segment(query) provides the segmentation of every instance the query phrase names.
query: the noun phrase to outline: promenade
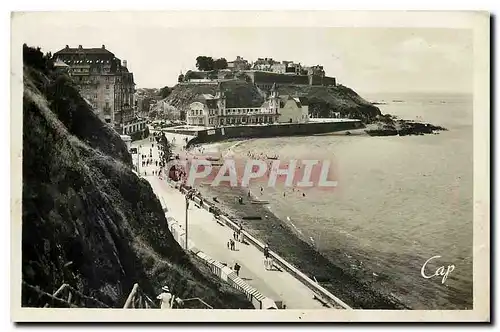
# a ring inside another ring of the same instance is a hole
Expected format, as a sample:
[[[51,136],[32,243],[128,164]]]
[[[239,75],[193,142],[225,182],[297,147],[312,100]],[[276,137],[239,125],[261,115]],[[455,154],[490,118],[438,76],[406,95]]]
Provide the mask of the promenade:
[[[324,309],[323,304],[314,299],[314,293],[307,287],[287,272],[275,269],[267,271],[264,266],[264,257],[262,252],[252,245],[236,242],[236,250],[233,251],[227,248],[227,243],[233,236],[233,230],[218,223],[210,212],[202,208],[198,208],[192,201],[188,210],[188,237],[195,247],[220,262],[232,268],[236,262],[241,266],[239,277],[256,289],[265,296],[277,301],[281,301],[290,309]],[[185,221],[185,196],[166,181],[152,175],[153,171],[159,168],[151,165],[145,167],[141,166],[141,176],[149,182],[160,201],[168,210],[167,215],[173,217],[184,227]],[[152,147],[152,143],[147,140],[132,143],[134,147],[142,146],[140,153],[149,155],[151,149],[153,160],[159,160],[157,144]],[[176,137],[176,142],[183,142],[181,137]]]

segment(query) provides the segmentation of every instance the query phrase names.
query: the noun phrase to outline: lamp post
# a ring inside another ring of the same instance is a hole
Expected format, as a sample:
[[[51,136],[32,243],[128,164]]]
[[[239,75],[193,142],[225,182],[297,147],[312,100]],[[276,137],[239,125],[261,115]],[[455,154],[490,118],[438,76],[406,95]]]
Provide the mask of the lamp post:
[[[186,198],[185,211],[185,249],[187,252],[188,248],[188,217],[189,199],[189,192],[187,192],[186,195],[185,200]]]
[[[141,154],[140,147],[142,146],[139,146],[137,153],[137,171],[140,178],[141,173],[140,172],[140,162]]]

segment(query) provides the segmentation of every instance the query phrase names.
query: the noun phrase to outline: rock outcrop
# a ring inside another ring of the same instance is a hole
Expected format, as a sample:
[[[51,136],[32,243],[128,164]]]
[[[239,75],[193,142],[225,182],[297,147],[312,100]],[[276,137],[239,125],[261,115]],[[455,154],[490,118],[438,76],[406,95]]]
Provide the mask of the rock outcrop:
[[[365,132],[371,136],[397,136],[395,135],[404,136],[413,135],[436,134],[440,131],[446,131],[447,129],[443,127],[430,124],[407,120],[399,119],[397,117],[387,114],[382,116],[378,116],[376,121],[369,125]]]

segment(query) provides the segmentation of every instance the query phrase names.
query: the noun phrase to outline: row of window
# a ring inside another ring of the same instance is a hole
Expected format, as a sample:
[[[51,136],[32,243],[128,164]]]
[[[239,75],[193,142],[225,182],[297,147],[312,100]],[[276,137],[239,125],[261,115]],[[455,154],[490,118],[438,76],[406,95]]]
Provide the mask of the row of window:
[[[125,126],[123,130],[123,134],[125,135],[137,132],[137,131],[145,129],[146,125],[146,123],[138,123],[133,125],[127,126]]]
[[[242,117],[220,118],[219,119],[215,118],[209,118],[208,121],[208,125],[213,125],[236,124],[248,124],[269,123],[273,123],[275,118],[272,116],[263,116],[261,117],[253,118]],[[203,118],[199,118],[198,120],[198,124],[204,124]]]
[[[273,111],[266,110],[268,109],[256,108],[250,108],[248,109],[226,109],[226,115],[230,115],[251,114],[266,113],[270,113]],[[190,110],[190,115],[193,116],[199,116],[204,114],[204,111],[200,109]],[[218,110],[212,109],[210,110],[209,111],[209,116],[213,116],[220,115]],[[274,112],[278,112],[275,108]]]
[[[66,63],[77,64],[108,64],[111,62],[108,60],[65,60]]]
[[[88,68],[73,68],[70,70],[74,73],[88,73],[90,69]],[[94,67],[95,68],[91,68],[91,72],[94,73],[95,73],[99,72],[98,68]],[[109,67],[108,69],[107,67],[103,69],[103,72],[108,73],[111,71]]]
[[[195,110],[191,110],[190,115],[192,116],[203,115],[203,110],[197,109]]]
[[[231,115],[241,114],[254,113],[258,113],[262,112],[262,109],[260,108],[253,108],[249,109],[226,109],[226,114]]]

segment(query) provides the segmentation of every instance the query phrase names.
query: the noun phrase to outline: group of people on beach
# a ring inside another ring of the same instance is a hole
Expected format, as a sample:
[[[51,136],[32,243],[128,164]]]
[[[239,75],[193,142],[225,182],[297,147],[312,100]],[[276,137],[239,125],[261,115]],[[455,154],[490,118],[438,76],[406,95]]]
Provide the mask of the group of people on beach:
[[[266,155],[263,153],[254,153],[250,151],[247,152],[247,157],[248,157],[254,160],[267,160],[272,159],[270,160],[275,160],[279,159],[279,155],[270,156]]]

